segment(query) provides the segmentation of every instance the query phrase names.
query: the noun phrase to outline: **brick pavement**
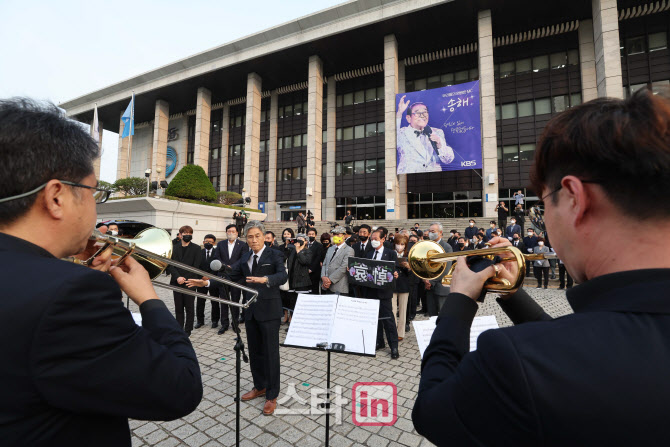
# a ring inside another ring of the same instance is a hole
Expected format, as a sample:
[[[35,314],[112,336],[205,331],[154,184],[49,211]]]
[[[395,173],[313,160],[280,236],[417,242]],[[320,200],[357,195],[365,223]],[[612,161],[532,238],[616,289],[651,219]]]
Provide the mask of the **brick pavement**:
[[[416,447],[433,445],[414,431],[411,419],[411,412],[419,381],[420,358],[415,336],[412,330],[399,345],[400,360],[391,360],[389,348],[377,352],[377,358],[332,354],[332,386],[341,386],[346,405],[342,405],[342,423],[336,424],[336,416],[331,416],[330,445],[343,447],[356,446],[382,447],[396,445]],[[209,324],[209,302],[206,307],[206,325],[193,331],[191,339],[200,363],[204,388],[203,399],[197,410],[182,419],[166,422],[157,422],[130,420],[133,447],[148,446],[164,447],[181,446],[201,447],[230,446],[235,444],[235,368],[234,337],[230,330],[221,336]],[[325,415],[299,414],[300,410],[310,409],[293,398],[277,408],[297,413],[262,416],[263,398],[241,404],[241,445],[249,447],[260,446],[324,446],[325,428]],[[394,382],[398,390],[398,418],[393,426],[372,426],[360,427],[353,424],[350,399],[352,386],[358,382]],[[282,388],[279,399],[285,396],[289,386],[293,386],[298,396],[308,403],[313,389],[318,388],[324,389],[326,380],[326,353],[322,352],[280,347]],[[537,289],[528,286],[528,291],[549,314],[555,317],[571,313],[564,291],[555,289]],[[477,315],[495,315],[500,326],[508,326],[512,324],[490,294],[485,303],[481,305]],[[251,390],[252,382],[248,364],[242,364],[241,393]],[[157,287],[159,295],[172,311],[174,306],[171,292]],[[286,326],[280,326],[280,341],[284,339]],[[131,310],[138,310],[131,302]]]

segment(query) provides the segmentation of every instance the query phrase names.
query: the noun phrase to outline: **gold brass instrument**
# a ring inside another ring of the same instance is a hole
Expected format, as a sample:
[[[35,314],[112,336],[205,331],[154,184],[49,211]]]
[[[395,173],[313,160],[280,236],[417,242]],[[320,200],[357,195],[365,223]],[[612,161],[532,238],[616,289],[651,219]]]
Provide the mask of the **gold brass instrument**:
[[[447,268],[447,263],[453,261],[449,270],[442,279],[442,285],[450,285],[457,258],[461,256],[479,256],[500,262],[516,262],[518,269],[517,278],[512,282],[505,278],[494,277],[489,279],[484,286],[484,290],[504,294],[510,294],[515,292],[522,286],[526,271],[526,261],[532,261],[546,259],[557,259],[555,253],[539,254],[524,254],[517,248],[512,246],[495,248],[489,248],[459,252],[446,253],[441,245],[431,241],[422,241],[415,244],[409,252],[408,261],[412,272],[421,279],[434,280],[442,276]]]
[[[104,234],[95,229],[90,239],[96,241],[96,246],[101,246],[94,255],[84,261],[74,258],[66,258],[69,261],[84,265],[90,265],[94,258],[100,255],[107,250],[111,250],[112,258],[117,264],[121,264],[127,256],[131,256],[147,270],[154,286],[238,307],[247,309],[257,298],[258,292],[253,289],[193,267],[170,259],[172,252],[172,243],[170,235],[163,229],[152,227],[139,232],[134,238],[123,238]],[[252,295],[248,301],[244,304],[203,294],[186,288],[178,287],[154,281],[169,265],[174,266],[193,273],[209,278],[210,282],[214,281],[231,287],[238,288]]]

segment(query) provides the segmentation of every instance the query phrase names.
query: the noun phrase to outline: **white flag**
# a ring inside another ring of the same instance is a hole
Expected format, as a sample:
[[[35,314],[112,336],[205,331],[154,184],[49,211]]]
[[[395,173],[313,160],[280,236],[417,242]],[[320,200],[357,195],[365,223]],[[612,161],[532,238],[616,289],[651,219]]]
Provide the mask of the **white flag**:
[[[100,139],[99,130],[98,115],[97,106],[96,104],[94,111],[94,115],[93,122],[91,128],[91,135],[96,142],[97,143],[99,143]]]

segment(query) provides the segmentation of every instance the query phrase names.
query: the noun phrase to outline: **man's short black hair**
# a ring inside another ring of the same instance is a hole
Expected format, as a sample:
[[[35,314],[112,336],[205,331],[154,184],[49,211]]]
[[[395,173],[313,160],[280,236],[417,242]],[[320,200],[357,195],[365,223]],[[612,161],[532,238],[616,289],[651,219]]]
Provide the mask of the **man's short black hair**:
[[[413,102],[407,109],[407,113],[406,111],[407,116],[411,116],[413,108],[419,105],[423,105],[425,106],[427,111],[428,111],[428,109],[424,102]]]
[[[490,223],[491,224],[492,224],[496,225],[496,221],[491,220]]]
[[[309,229],[308,227],[307,234],[311,233],[309,232],[314,232],[315,236],[317,235],[317,231],[316,228],[312,227],[310,227]]]
[[[39,103],[27,98],[15,98],[0,101],[0,198],[10,197],[28,192],[53,179],[65,180],[77,183],[94,172],[93,162],[99,155],[98,145],[80,124],[68,118],[53,103]],[[6,225],[25,215],[32,207],[39,193],[22,198],[0,203],[0,225]],[[73,187],[73,191],[78,194],[79,189]]]
[[[271,236],[272,234],[272,238],[275,239],[276,237],[274,233],[273,232],[268,230],[268,231],[265,232],[266,235],[270,234]]]
[[[359,226],[359,230],[361,229],[365,229],[369,232],[367,233],[371,233],[372,229],[371,228],[368,224],[362,224]]]
[[[226,232],[231,228],[232,228],[236,229],[237,232],[237,227],[235,224],[230,224],[226,226],[225,230]]]
[[[382,231],[384,235],[384,237],[387,237],[388,235],[388,229],[382,226],[380,226],[376,229]]]
[[[203,240],[208,238],[214,240],[216,243],[216,237],[212,234],[207,234],[204,238]]]

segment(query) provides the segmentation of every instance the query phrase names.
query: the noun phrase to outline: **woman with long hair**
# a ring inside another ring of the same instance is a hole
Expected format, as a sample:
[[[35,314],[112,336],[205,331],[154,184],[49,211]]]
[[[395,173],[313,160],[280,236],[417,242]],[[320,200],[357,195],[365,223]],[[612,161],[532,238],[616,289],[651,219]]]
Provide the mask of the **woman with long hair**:
[[[282,245],[279,246],[284,254],[284,260],[286,265],[291,252],[291,251],[295,249],[293,243],[295,239],[295,234],[293,229],[289,228],[285,228],[282,233]],[[286,324],[289,320],[288,310],[290,305],[290,294],[287,289],[286,291],[280,289],[280,294],[282,302],[282,306],[284,309],[284,317],[281,324]]]

